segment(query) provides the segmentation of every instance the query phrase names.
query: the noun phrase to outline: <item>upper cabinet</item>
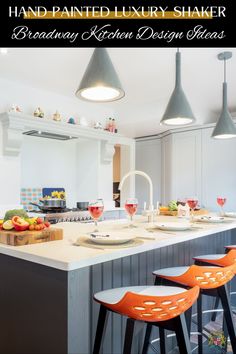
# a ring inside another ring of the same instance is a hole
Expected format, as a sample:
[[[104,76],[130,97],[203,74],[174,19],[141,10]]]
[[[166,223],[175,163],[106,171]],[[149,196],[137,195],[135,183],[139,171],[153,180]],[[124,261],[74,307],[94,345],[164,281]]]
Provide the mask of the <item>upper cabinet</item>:
[[[214,210],[219,210],[216,201],[217,196],[222,196],[228,198],[224,209],[231,211],[236,210],[236,163],[234,154],[236,150],[236,139],[211,139],[212,128],[202,130],[202,199],[204,204]]]
[[[201,130],[193,130],[191,131],[180,132],[173,134],[172,141],[172,172],[171,176],[172,186],[172,199],[181,199],[196,196],[202,201],[201,190]]]
[[[234,161],[233,152],[236,151],[236,139],[218,140],[211,138],[213,126],[190,127],[166,132],[164,134],[149,138],[149,140],[145,140],[139,139],[136,143],[136,168],[141,169],[146,172],[152,177],[157,197],[163,204],[167,204],[171,199],[185,198],[193,196],[197,196],[202,206],[214,211],[218,210],[216,199],[219,195],[223,196],[227,198],[226,206],[228,210],[235,210],[236,206],[236,164]],[[138,188],[137,193],[144,198]],[[137,187],[142,186],[139,181]]]
[[[154,191],[154,206],[156,206],[156,202],[161,200],[161,140],[157,138],[155,139],[144,139],[136,141],[136,169],[146,172],[151,178],[153,182]],[[135,181],[135,188],[136,192],[135,194],[139,202],[139,206],[142,210],[144,201],[146,201],[148,205],[149,195],[149,186],[146,180],[140,176],[136,176]]]

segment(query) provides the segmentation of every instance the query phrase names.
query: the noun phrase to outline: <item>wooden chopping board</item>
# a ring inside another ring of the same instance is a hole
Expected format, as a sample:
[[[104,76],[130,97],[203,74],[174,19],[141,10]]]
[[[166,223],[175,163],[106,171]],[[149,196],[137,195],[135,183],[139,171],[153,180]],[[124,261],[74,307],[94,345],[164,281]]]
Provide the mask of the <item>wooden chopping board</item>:
[[[58,240],[62,240],[63,238],[63,231],[64,230],[51,227],[40,231],[22,231],[18,232],[14,230],[6,231],[8,230],[1,230],[0,233],[0,243],[6,244],[8,245],[17,246],[33,244]]]
[[[161,211],[160,214],[161,215],[173,216],[177,216],[177,211],[172,211],[169,210],[165,211]],[[205,209],[198,209],[200,210],[195,210],[194,213],[194,215],[198,216],[199,215],[204,215],[209,213],[209,211]]]

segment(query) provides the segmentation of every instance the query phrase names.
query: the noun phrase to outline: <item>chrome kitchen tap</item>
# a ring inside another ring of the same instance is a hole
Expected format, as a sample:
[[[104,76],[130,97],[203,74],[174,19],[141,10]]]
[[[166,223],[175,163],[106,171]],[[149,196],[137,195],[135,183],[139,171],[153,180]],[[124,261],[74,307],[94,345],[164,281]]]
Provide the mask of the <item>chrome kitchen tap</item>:
[[[126,179],[132,175],[138,175],[142,176],[147,179],[147,180],[149,184],[149,206],[148,210],[144,210],[143,213],[143,215],[147,215],[148,217],[148,221],[151,222],[153,221],[154,212],[153,199],[153,184],[151,179],[145,172],[137,170],[133,170],[124,175],[119,185],[118,189],[121,191],[124,183]]]

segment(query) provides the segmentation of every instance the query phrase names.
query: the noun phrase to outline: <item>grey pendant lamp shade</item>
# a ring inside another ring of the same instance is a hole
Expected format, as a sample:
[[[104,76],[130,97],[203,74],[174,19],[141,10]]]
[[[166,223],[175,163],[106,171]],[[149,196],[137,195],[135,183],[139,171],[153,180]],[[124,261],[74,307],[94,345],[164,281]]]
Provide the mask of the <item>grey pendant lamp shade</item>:
[[[189,103],[181,85],[181,54],[178,49],[176,53],[176,78],[175,87],[173,92],[171,96],[165,112],[161,120],[160,124],[173,125],[186,125],[195,122],[195,118]]]
[[[218,55],[218,59],[220,60],[224,60],[224,72],[223,93],[223,104],[221,113],[212,134],[212,137],[218,139],[227,139],[236,137],[236,128],[234,124],[233,120],[228,110],[227,103],[227,92],[226,71],[226,60],[230,59],[232,57],[232,53],[230,52],[223,52]]]
[[[125,93],[123,89],[118,76],[113,65],[109,56],[105,48],[95,48],[89,63],[79,86],[76,92],[76,96],[82,99],[90,101],[99,102],[108,102],[120,99],[124,97]]]

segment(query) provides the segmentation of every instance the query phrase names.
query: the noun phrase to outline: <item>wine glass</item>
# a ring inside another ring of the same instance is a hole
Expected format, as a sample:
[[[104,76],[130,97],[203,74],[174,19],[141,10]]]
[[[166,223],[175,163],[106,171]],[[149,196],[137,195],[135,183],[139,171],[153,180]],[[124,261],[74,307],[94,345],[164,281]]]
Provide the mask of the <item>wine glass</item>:
[[[224,197],[217,197],[217,204],[220,206],[221,212],[222,217],[224,215],[224,211],[223,207],[226,202],[226,198]]]
[[[196,197],[191,197],[193,198],[188,198],[187,201],[187,203],[191,210],[191,222],[195,221],[194,220],[194,210],[196,207],[198,203],[198,198]]]
[[[132,228],[135,227],[136,227],[133,223],[133,216],[136,214],[138,206],[138,202],[137,198],[128,198],[125,203],[125,209],[127,213],[130,217],[130,223],[128,227]]]
[[[102,199],[98,199],[89,202],[88,209],[92,218],[93,218],[95,225],[95,230],[92,232],[98,232],[98,220],[102,215],[104,210],[104,206],[103,201]]]

